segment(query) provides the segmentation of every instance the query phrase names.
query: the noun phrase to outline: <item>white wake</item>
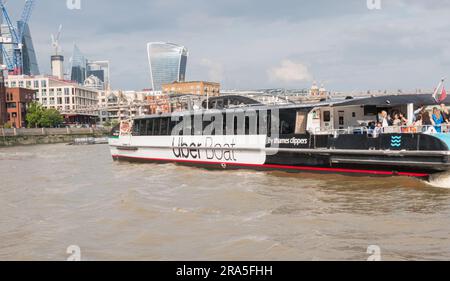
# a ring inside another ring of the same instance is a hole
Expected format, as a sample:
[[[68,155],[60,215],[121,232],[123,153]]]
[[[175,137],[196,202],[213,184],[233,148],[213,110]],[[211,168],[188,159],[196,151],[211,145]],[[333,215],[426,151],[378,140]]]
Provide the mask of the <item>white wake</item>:
[[[431,175],[428,182],[427,183],[432,186],[440,188],[446,188],[450,189],[450,172],[442,172],[444,173],[440,173],[432,175]]]

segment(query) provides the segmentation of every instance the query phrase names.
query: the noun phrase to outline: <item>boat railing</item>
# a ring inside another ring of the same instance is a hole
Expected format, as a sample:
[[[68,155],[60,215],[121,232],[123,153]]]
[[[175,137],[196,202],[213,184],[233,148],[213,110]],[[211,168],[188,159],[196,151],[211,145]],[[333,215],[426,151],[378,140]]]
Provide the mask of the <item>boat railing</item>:
[[[408,133],[415,134],[413,133],[421,134],[432,134],[441,133],[450,134],[450,124],[444,124],[440,125],[423,125],[417,126],[413,125],[409,126],[393,126],[377,128],[372,128],[361,126],[353,127],[349,127],[346,129],[317,128],[309,132],[315,135],[332,135],[336,138],[340,135],[361,135],[366,134],[373,137],[377,137],[381,134],[404,134]]]

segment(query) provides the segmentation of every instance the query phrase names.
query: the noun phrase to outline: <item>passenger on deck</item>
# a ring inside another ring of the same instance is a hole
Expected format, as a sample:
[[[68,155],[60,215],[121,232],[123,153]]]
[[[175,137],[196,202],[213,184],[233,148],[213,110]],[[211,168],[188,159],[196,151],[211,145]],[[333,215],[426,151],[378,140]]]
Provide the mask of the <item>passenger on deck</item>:
[[[415,133],[423,131],[422,130],[422,125],[423,127],[422,119],[422,115],[418,115],[415,119],[416,119],[414,123],[413,123],[411,128],[411,132]]]
[[[415,122],[418,116],[422,116],[424,109],[425,111],[425,107],[422,103],[416,111],[414,111],[413,122]]]
[[[407,126],[408,124],[408,120],[402,112],[401,114],[400,112],[399,117],[401,121],[401,125],[403,126]]]
[[[372,134],[374,138],[377,138],[383,131],[383,124],[380,122],[379,121],[376,125],[375,129],[373,130],[373,134]]]
[[[432,129],[434,131],[435,131],[434,127],[431,127],[434,125],[434,121],[432,120],[429,112],[424,110],[422,113],[421,117],[422,119],[422,132],[426,132]]]
[[[382,111],[380,115],[381,115],[381,117],[380,122],[382,123],[382,127],[389,127],[391,123],[391,118],[389,117],[387,112],[386,111]]]
[[[423,126],[422,117],[422,115],[418,115],[416,118],[415,122],[413,123],[413,127],[419,127]]]
[[[401,126],[402,122],[401,118],[400,120],[400,115],[397,113],[396,112],[393,116],[393,120],[392,125],[397,127]]]
[[[441,112],[436,106],[433,110],[432,120],[433,118],[435,128],[438,133],[441,133],[442,131],[442,127],[441,127],[445,122],[445,121]]]
[[[441,104],[440,107],[441,113],[446,123],[450,123],[449,121],[450,119],[450,114],[448,109],[445,104]]]

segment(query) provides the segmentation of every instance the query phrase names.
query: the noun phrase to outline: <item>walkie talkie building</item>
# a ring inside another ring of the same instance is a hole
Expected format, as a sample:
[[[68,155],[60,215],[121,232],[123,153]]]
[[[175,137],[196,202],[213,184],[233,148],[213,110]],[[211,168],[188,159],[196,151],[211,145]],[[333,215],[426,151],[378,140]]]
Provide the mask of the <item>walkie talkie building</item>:
[[[162,84],[167,84],[175,82],[184,82],[185,80],[188,52],[185,47],[170,43],[158,42],[151,42],[153,43],[148,43],[147,48],[150,67],[152,87],[153,91],[162,91]]]

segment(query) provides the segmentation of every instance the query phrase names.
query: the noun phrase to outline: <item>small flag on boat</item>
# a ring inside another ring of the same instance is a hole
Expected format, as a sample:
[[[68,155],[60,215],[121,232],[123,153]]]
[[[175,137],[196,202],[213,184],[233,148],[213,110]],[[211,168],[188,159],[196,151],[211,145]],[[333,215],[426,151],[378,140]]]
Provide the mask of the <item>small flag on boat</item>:
[[[435,90],[433,96],[434,100],[438,103],[440,103],[444,101],[447,97],[447,94],[445,89],[444,84],[445,79],[442,79],[438,85],[438,86]]]

